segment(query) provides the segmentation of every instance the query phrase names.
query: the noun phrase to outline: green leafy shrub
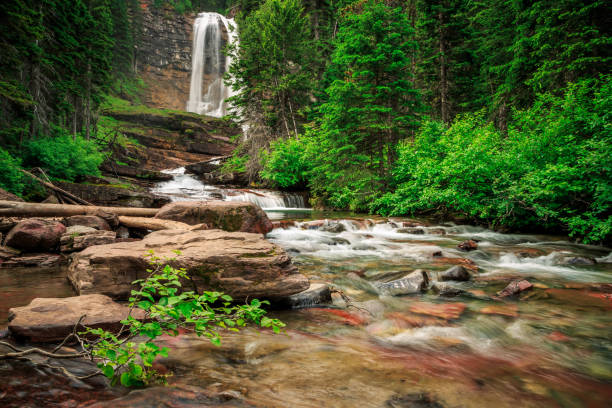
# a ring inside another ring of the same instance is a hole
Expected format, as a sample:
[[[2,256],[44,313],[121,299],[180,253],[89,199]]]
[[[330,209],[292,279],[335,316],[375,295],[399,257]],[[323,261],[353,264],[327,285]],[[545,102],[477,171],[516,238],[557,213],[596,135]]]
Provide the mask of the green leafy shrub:
[[[311,169],[310,163],[306,155],[306,145],[304,141],[299,139],[289,138],[291,139],[280,139],[272,142],[270,149],[262,153],[262,161],[264,167],[261,173],[261,177],[266,180],[272,181],[274,184],[283,188],[301,188],[305,187],[308,173]]]
[[[104,161],[104,154],[99,151],[97,146],[93,141],[87,140],[79,135],[73,137],[64,130],[54,126],[49,137],[40,137],[27,141],[24,145],[24,165],[31,167],[42,167],[50,177],[63,180],[74,181],[83,176],[91,175],[100,176],[99,166]]]
[[[20,170],[20,160],[14,157],[4,149],[0,148],[0,187],[12,193],[19,195],[23,192],[24,184],[23,176]]]
[[[413,142],[405,142],[399,149],[399,158],[394,171],[394,191],[383,195],[373,203],[370,209],[385,214],[399,215],[432,212],[443,214],[457,213],[493,224],[519,228],[531,227],[564,228],[572,236],[588,242],[605,242],[612,237],[612,134],[610,116],[612,105],[612,87],[609,76],[597,80],[587,80],[568,86],[564,96],[540,95],[531,109],[515,112],[506,137],[486,121],[482,113],[461,116],[448,128],[440,122],[425,122]]]
[[[177,336],[180,329],[206,337],[215,345],[219,345],[221,340],[219,330],[238,331],[238,327],[243,327],[249,322],[272,329],[277,334],[284,325],[280,320],[265,317],[266,312],[261,306],[269,302],[255,299],[245,305],[233,305],[231,297],[222,293],[205,291],[201,295],[191,291],[181,291],[181,281],[190,279],[183,268],[173,268],[169,264],[173,259],[159,259],[151,250],[148,255],[151,267],[147,278],[133,282],[140,286],[139,290],[132,290],[129,302],[131,310],[137,307],[143,310],[146,316],[143,321],[136,320],[131,314],[122,322],[124,326],[119,333],[113,333],[100,329],[89,329],[79,334],[85,336],[85,348],[98,362],[98,366],[104,375],[111,379],[113,385],[119,383],[125,386],[142,386],[156,382],[165,382],[166,376],[159,374],[153,367],[153,363],[158,356],[168,357],[168,348],[158,346],[154,341],[161,335]]]

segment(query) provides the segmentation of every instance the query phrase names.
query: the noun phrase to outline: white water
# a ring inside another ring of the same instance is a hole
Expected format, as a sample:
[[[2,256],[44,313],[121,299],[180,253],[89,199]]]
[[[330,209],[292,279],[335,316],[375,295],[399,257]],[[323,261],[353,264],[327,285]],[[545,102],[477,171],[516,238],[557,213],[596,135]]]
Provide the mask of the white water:
[[[192,57],[192,70],[189,99],[186,107],[187,111],[210,116],[221,117],[228,113],[228,104],[225,100],[233,94],[231,87],[225,84],[223,77],[228,70],[231,63],[231,57],[224,55],[222,51],[227,42],[232,43],[236,40],[236,34],[234,30],[234,21],[216,13],[205,12],[199,14],[195,21],[194,26]],[[205,93],[203,87],[206,74],[208,85]]]
[[[167,197],[174,201],[196,201],[217,200],[247,202],[252,202],[260,206],[263,210],[272,212],[277,211],[310,211],[307,207],[303,196],[298,194],[284,193],[269,190],[249,189],[227,189],[205,184],[192,175],[185,173],[185,167],[180,168],[169,170],[164,170],[163,172],[174,176],[173,180],[166,181],[158,183],[152,190],[153,193]]]

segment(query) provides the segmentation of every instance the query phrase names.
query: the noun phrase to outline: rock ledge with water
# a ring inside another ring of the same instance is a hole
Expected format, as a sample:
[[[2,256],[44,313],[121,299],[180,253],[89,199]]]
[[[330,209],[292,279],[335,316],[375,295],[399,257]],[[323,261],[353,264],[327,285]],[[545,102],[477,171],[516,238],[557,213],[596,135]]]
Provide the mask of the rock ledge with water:
[[[284,250],[278,246],[264,239],[262,235],[242,232],[229,232],[218,230],[162,230],[147,235],[142,241],[124,242],[90,247],[79,253],[73,254],[68,277],[79,294],[101,293],[117,298],[126,298],[132,288],[131,282],[146,276],[146,270],[149,266],[144,257],[148,250],[153,250],[156,256],[163,258],[176,258],[171,264],[176,267],[185,268],[194,282],[185,284],[191,290],[194,283],[199,291],[212,289],[222,291],[237,299],[241,299],[257,297],[271,299],[283,298],[302,291],[309,287],[308,279],[299,273]],[[180,250],[182,255],[175,255],[174,250]]]

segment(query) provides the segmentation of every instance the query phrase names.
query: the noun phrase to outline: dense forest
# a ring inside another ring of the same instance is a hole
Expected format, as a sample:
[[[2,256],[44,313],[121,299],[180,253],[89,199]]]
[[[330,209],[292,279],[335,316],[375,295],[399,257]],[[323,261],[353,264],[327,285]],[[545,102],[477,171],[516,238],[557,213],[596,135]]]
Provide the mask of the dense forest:
[[[612,109],[610,7],[606,1],[427,0],[154,0],[154,7],[173,7],[175,12],[214,11],[235,15],[240,42],[226,50],[235,57],[226,79],[234,88],[234,119],[248,123],[249,135],[226,166],[228,171],[246,171],[252,182],[285,189],[310,189],[313,205],[390,215],[456,216],[496,227],[561,230],[585,242],[609,242],[612,237]],[[106,129],[99,119],[100,109],[117,95],[128,99],[137,95],[139,80],[134,66],[141,27],[139,0],[16,0],[0,4],[0,47],[0,187],[21,195],[28,193],[19,167],[44,167],[51,177],[70,180],[96,173],[105,156]]]

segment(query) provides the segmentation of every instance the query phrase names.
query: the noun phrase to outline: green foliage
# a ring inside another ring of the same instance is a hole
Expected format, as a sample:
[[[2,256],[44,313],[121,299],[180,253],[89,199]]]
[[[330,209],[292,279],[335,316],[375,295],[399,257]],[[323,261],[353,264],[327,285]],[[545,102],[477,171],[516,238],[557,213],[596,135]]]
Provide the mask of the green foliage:
[[[316,194],[327,198],[334,206],[349,207],[356,210],[364,208],[375,192],[386,188],[389,178],[389,170],[395,159],[395,149],[398,142],[409,135],[418,124],[418,114],[422,109],[418,91],[414,89],[410,80],[410,58],[417,45],[407,15],[400,7],[392,8],[379,1],[363,1],[360,13],[348,13],[344,16],[334,43],[335,47],[327,73],[331,83],[326,90],[326,101],[318,109],[319,117],[311,134],[316,141],[311,146],[320,153],[313,153],[314,167],[311,185]]]
[[[483,113],[462,116],[449,128],[438,122],[428,122],[424,124],[413,142],[406,142],[400,149],[400,157],[394,171],[395,191],[384,195],[374,203],[371,209],[386,214],[400,215],[434,211],[440,213],[459,213],[477,220],[489,221],[493,224],[524,228],[534,226],[553,228],[561,224],[572,236],[588,242],[608,241],[612,236],[612,130],[610,126],[610,110],[612,102],[612,85],[609,76],[599,80],[585,80],[568,87],[564,96],[540,95],[531,109],[515,112],[506,137],[485,121]]]
[[[262,178],[270,181],[283,188],[301,188],[306,185],[307,175],[311,169],[310,162],[306,156],[306,146],[304,140],[290,138],[288,139],[280,139],[271,143],[269,151],[262,152],[263,171],[261,173]]]
[[[23,174],[19,171],[21,162],[15,158],[8,152],[2,148],[0,148],[0,188],[4,189],[12,193],[19,195],[23,192],[24,186]]]
[[[31,167],[42,167],[50,177],[71,181],[76,181],[81,177],[90,175],[97,176],[101,173],[98,168],[104,160],[104,154],[98,151],[98,147],[93,141],[87,140],[79,135],[75,137],[68,134],[60,128],[54,128],[54,135],[50,137],[35,138],[27,141],[24,145],[24,165]]]
[[[125,386],[142,386],[156,382],[165,382],[166,376],[159,374],[152,366],[158,356],[168,357],[168,349],[157,345],[154,340],[162,335],[177,336],[180,329],[206,337],[214,344],[218,346],[221,341],[220,330],[237,331],[251,322],[261,327],[271,328],[277,334],[284,325],[281,321],[264,316],[267,312],[261,307],[269,302],[255,299],[245,305],[233,305],[231,297],[222,293],[205,291],[201,294],[190,291],[182,291],[182,282],[189,279],[186,271],[181,268],[176,269],[169,265],[174,259],[159,259],[151,250],[148,255],[151,267],[147,278],[133,282],[141,287],[137,290],[133,290],[129,299],[130,310],[137,308],[145,311],[145,320],[137,320],[131,314],[122,322],[123,327],[119,333],[113,333],[100,329],[89,329],[79,334],[95,338],[86,342],[85,347],[98,362],[98,366],[104,375],[111,379],[113,384],[120,383]]]

